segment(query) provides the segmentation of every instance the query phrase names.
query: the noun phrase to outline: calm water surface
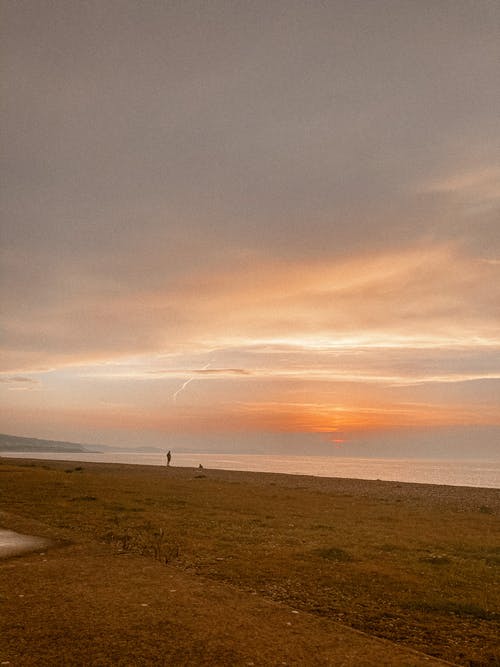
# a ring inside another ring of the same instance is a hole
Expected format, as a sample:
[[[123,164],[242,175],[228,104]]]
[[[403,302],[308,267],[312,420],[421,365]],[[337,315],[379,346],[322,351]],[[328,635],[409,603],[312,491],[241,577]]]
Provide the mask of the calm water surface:
[[[385,459],[309,456],[251,455],[237,454],[184,454],[173,452],[172,465],[187,467],[197,467],[201,463],[205,468],[300,474],[320,476],[438,484],[479,487],[500,488],[500,461],[486,460]],[[5,457],[30,458],[87,462],[110,462],[151,465],[165,465],[165,455],[158,453],[137,453],[128,451],[123,452],[89,453],[0,453]]]

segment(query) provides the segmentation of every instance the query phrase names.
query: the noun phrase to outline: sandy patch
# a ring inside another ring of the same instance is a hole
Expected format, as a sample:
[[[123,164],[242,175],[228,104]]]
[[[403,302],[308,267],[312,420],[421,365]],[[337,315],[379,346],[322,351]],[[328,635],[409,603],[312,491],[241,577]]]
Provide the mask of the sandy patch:
[[[25,535],[9,530],[0,529],[0,558],[5,558],[27,552],[33,551],[47,547],[51,543],[47,540],[36,536]]]

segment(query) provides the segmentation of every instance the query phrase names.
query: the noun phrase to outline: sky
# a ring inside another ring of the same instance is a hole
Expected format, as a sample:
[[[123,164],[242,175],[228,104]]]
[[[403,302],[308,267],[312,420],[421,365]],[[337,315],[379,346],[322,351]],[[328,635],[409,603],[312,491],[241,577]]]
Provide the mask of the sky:
[[[210,451],[385,456],[500,457],[500,4],[494,0],[219,1],[3,0],[1,8],[2,149],[1,248],[2,356],[0,430],[10,434],[130,447],[141,445]]]

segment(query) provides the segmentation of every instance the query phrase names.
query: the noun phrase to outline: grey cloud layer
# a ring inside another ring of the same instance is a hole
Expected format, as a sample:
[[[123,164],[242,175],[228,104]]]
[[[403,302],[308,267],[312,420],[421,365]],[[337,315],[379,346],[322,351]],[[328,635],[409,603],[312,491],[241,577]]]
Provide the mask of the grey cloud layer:
[[[160,318],[156,309],[148,334],[147,309],[140,306],[141,290],[168,286],[196,267],[215,271],[240,253],[289,258],[339,257],[367,250],[409,245],[420,240],[460,240],[466,249],[487,259],[498,258],[498,200],[488,194],[486,208],[462,206],[456,191],[431,187],[460,173],[493,168],[500,153],[500,64],[500,8],[498,3],[413,2],[319,3],[295,2],[59,2],[4,2],[3,7],[3,76],[6,92],[3,116],[8,133],[4,141],[5,167],[2,238],[4,250],[3,276],[9,339],[21,357],[38,346],[69,355],[91,349],[134,349],[139,338],[144,349],[158,345],[157,324],[174,321],[181,331],[186,312],[166,305]],[[139,304],[117,307],[116,297],[138,295]],[[84,335],[73,336],[77,325]]]
[[[7,230],[27,245],[47,246],[71,256],[120,246],[144,232],[155,235],[180,226],[204,235],[209,249],[212,236],[229,244],[271,245],[274,251],[323,251],[325,239],[335,243],[334,253],[359,242],[360,233],[385,231],[406,240],[442,223],[443,203],[410,190],[434,172],[437,177],[463,164],[475,166],[493,161],[498,153],[498,71],[500,12],[494,2],[477,4],[389,2],[357,4],[259,3],[7,3],[6,34],[7,115],[11,132],[8,144]]]

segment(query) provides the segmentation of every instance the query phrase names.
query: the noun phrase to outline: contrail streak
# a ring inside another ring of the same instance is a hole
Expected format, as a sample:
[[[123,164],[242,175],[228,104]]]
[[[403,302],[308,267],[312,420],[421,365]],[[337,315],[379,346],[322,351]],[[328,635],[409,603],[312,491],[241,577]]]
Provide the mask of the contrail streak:
[[[173,395],[173,401],[176,402],[176,399],[179,394],[180,393],[187,387],[189,383],[191,383],[194,379],[195,378],[191,377],[181,385],[181,386]]]
[[[173,402],[176,402],[177,397],[192,381],[196,379],[195,377],[190,377],[183,383],[179,389],[174,392],[173,397],[172,395]],[[207,370],[210,365],[210,363],[208,363],[200,370]]]

